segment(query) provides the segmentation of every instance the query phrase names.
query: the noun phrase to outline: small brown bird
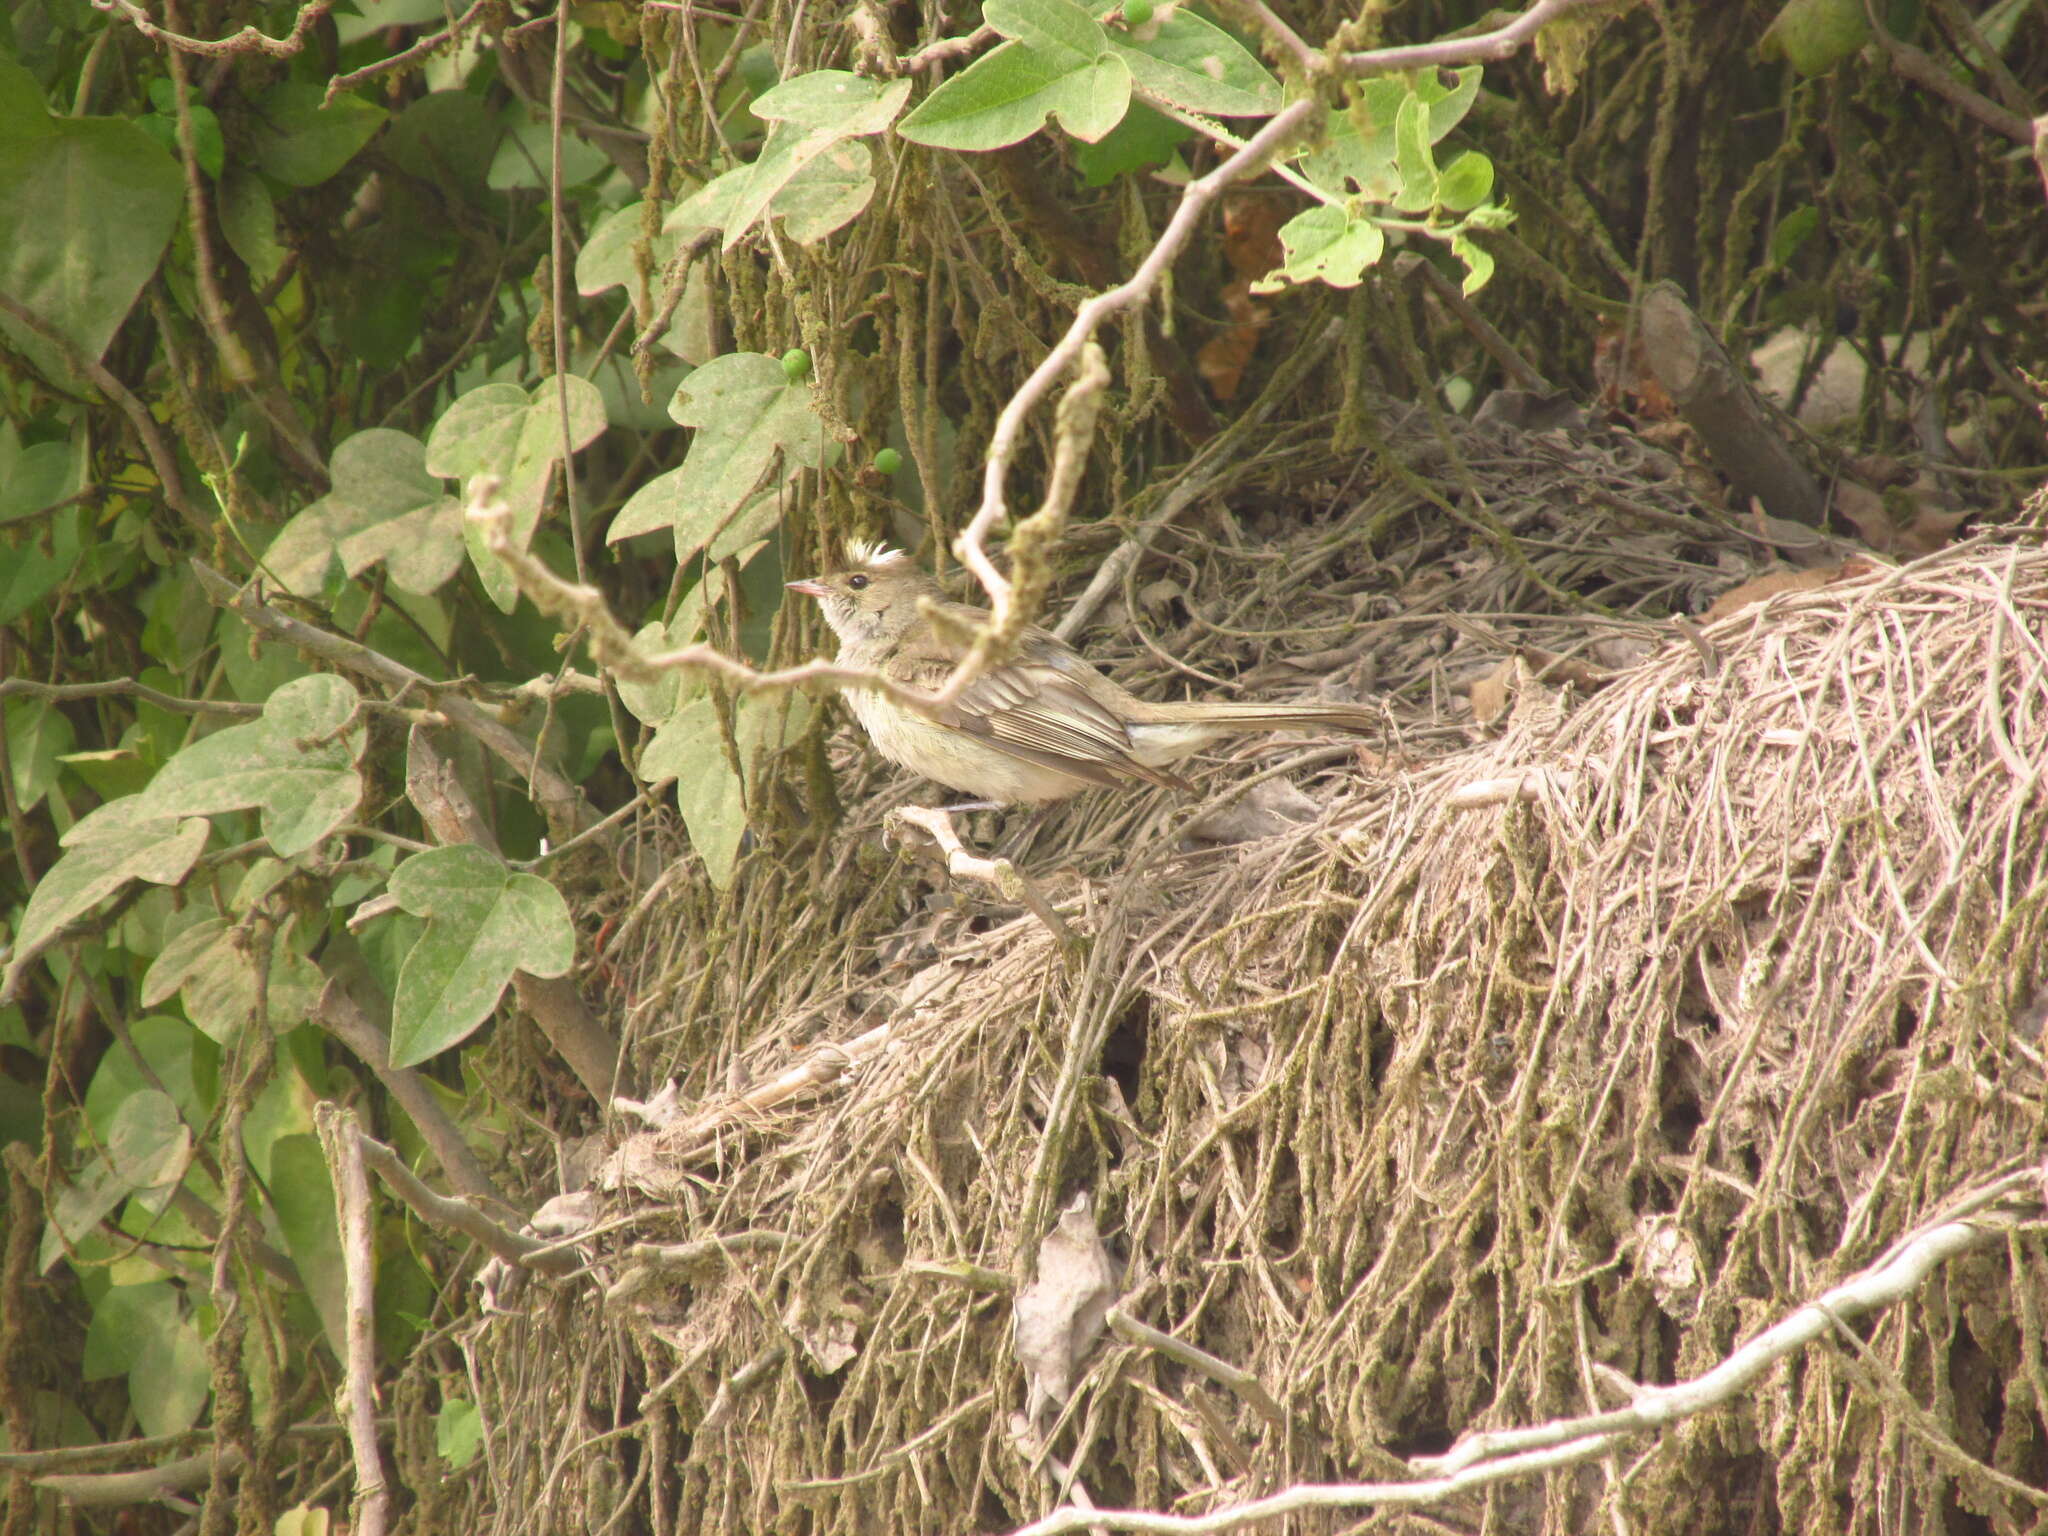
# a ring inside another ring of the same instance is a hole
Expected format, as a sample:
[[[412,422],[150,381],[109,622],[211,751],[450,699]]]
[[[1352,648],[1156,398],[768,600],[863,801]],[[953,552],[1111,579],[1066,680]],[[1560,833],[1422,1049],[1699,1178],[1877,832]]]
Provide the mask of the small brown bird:
[[[942,717],[929,718],[873,690],[850,690],[846,697],[861,724],[884,756],[930,779],[996,804],[1049,802],[1095,787],[1114,787],[1136,780],[1184,790],[1191,786],[1162,767],[1222,737],[1262,730],[1329,727],[1363,733],[1375,728],[1376,716],[1362,706],[1328,703],[1154,703],[1140,699],[1106,677],[1070,646],[1041,628],[1027,627],[1010,659],[978,677]],[[790,590],[815,598],[840,642],[840,662],[876,671],[907,686],[934,692],[944,684],[966,647],[940,632],[918,606],[924,596],[967,627],[986,621],[985,611],[945,601],[936,582],[901,552],[857,541],[848,545],[849,567],[841,572],[786,583]]]

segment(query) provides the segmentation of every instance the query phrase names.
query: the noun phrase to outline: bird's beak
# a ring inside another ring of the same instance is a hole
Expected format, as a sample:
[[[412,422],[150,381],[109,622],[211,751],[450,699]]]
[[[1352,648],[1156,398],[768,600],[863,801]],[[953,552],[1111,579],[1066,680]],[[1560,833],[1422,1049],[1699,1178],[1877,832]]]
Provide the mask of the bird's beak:
[[[813,598],[822,599],[827,595],[828,590],[821,581],[814,578],[806,578],[785,583],[786,589]]]

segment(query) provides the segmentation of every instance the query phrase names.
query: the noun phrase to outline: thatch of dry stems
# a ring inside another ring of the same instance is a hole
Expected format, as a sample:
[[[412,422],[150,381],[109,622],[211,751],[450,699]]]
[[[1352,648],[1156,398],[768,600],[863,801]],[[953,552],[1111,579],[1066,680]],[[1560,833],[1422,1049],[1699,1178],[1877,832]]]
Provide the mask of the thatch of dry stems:
[[[1966,1182],[2040,1152],[2048,1111],[2041,1033],[2048,1002],[2048,553],[1990,541],[1747,609],[1688,643],[1624,610],[1699,597],[1739,575],[1752,535],[1672,532],[1668,486],[1604,491],[1598,468],[1520,445],[1466,464],[1500,496],[1462,498],[1435,539],[1381,537],[1415,495],[1385,488],[1289,544],[1259,542],[1256,498],[1161,543],[1176,592],[1133,592],[1124,626],[1185,612],[1166,642],[1197,668],[1262,651],[1280,612],[1322,675],[1395,686],[1442,714],[1446,608],[1555,650],[1632,664],[1591,697],[1527,685],[1500,735],[1456,747],[1295,753],[1320,812],[1265,840],[1193,850],[1174,839],[1188,812],[1148,793],[1065,811],[1019,850],[1082,939],[1066,952],[1028,915],[971,920],[876,852],[883,794],[855,811],[782,893],[701,903],[643,941],[636,1049],[676,1073],[693,1110],[618,1154],[614,1229],[593,1241],[597,1280],[487,1334],[477,1357],[489,1416],[523,1425],[491,1471],[509,1529],[550,1529],[606,1488],[645,1530],[1000,1531],[1053,1507],[1056,1481],[1012,1427],[1026,1396],[1011,1344],[1009,1291],[1067,1198],[1084,1189],[1123,1264],[1121,1306],[1255,1376],[1284,1411],[1284,1430],[1209,1379],[1112,1337],[1097,1345],[1049,1445],[1097,1504],[1197,1512],[1305,1480],[1388,1477],[1464,1432],[1614,1406],[1622,1386],[1686,1377],[1872,1257]],[[1577,1532],[1619,1513],[1633,1530],[1930,1530],[1962,1511],[2014,1530],[2041,1512],[1982,1468],[2048,1486],[2043,1238],[2024,1230],[2003,1249],[1955,1261],[1851,1344],[1820,1345],[1776,1368],[1752,1395],[1641,1443],[1643,1453],[1492,1490],[1440,1512],[1453,1528]],[[1512,620],[1550,593],[1605,609]],[[714,1239],[668,1263],[633,1244]],[[758,1092],[793,1065],[810,1074],[786,1096]],[[1209,781],[1241,790],[1244,762]]]

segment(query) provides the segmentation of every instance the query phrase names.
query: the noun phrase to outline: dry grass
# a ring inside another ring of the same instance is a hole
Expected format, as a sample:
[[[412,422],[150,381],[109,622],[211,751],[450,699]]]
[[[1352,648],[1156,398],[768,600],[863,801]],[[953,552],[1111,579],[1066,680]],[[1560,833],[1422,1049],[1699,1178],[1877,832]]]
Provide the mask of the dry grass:
[[[609,1486],[626,1530],[997,1531],[1049,1508],[1050,1484],[1010,1428],[1024,1398],[1001,1276],[1021,1274],[1062,1202],[1083,1188],[1124,1265],[1123,1306],[1257,1376],[1288,1415],[1284,1434],[1206,1378],[1112,1338],[1097,1346],[1052,1443],[1098,1504],[1198,1511],[1301,1479],[1385,1476],[1464,1431],[1611,1406],[1612,1380],[1684,1377],[1874,1254],[1966,1182],[2040,1152],[2048,1111],[2041,1033],[2048,1002],[2048,553],[1988,542],[1743,611],[1688,644],[1651,616],[1740,580],[1757,539],[1684,519],[1683,489],[1610,456],[1461,444],[1457,501],[1431,509],[1400,479],[1356,502],[1274,445],[1291,493],[1236,487],[1235,516],[1194,519],[1133,582],[1125,680],[1163,671],[1151,644],[1218,676],[1289,653],[1332,686],[1392,691],[1400,746],[1263,752],[1320,802],[1315,818],[1260,841],[1217,847],[1176,840],[1193,811],[1152,793],[1087,798],[1014,841],[1082,938],[1072,951],[973,892],[937,899],[910,862],[880,850],[879,818],[902,795],[849,743],[836,749],[873,788],[831,837],[766,846],[727,899],[689,885],[630,930],[637,1059],[682,1084],[690,1118],[628,1146],[593,1279],[485,1335],[476,1355],[488,1418],[515,1425],[489,1472],[502,1530],[554,1529]],[[1991,1257],[1960,1260],[1849,1346],[1797,1356],[1752,1397],[1643,1443],[1644,1457],[1493,1491],[1414,1529],[1590,1530],[1931,1529],[1964,1511],[2016,1531],[2038,1512],[1975,1467],[2048,1485],[2043,1240],[2027,1231]],[[1450,685],[1490,660],[1440,614],[1626,671],[1589,698],[1527,687],[1499,736],[1454,728]],[[665,1268],[630,1245],[762,1233],[744,1248]],[[759,1089],[798,1062],[814,1079],[769,1109]],[[1213,770],[1219,805],[1257,776],[1244,762]],[[1462,810],[1457,791],[1488,780],[1514,791]],[[1345,510],[1300,532],[1299,499]],[[1295,687],[1275,660],[1255,687]]]

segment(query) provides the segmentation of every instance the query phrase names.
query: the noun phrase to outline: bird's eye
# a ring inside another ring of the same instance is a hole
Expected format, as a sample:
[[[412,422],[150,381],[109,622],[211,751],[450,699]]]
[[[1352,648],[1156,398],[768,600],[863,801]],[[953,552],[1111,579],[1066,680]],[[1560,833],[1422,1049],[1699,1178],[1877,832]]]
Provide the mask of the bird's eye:
[[[866,589],[870,584],[870,578],[864,574],[854,574],[848,578],[847,585],[851,590],[858,591]]]

